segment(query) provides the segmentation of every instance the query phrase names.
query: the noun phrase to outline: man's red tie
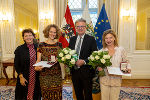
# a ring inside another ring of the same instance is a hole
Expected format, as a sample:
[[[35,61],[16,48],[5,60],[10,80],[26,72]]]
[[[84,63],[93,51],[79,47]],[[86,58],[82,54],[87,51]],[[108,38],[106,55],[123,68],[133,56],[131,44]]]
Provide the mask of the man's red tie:
[[[30,62],[29,75],[29,80],[28,89],[27,100],[33,100],[34,89],[35,85],[35,73],[36,75],[33,64],[37,63],[36,62],[36,53],[34,49],[34,45],[33,44],[31,45],[27,45],[29,49],[30,58]]]

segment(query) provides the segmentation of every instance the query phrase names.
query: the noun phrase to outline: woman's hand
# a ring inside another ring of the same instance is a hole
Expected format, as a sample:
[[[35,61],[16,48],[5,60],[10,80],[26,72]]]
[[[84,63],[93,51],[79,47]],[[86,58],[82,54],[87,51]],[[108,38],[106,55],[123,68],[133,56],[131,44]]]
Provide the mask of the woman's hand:
[[[35,71],[43,71],[41,70],[45,67],[40,66],[36,66],[35,69]]]
[[[127,68],[123,70],[120,70],[124,73],[130,74],[131,72],[131,68]]]
[[[99,71],[100,71],[104,70],[100,67],[97,67],[98,72]]]
[[[25,84],[29,82],[24,78],[22,74],[19,75],[20,80],[20,84],[23,86],[25,86],[27,85]]]
[[[127,73],[131,73],[131,69],[129,68],[126,69]]]

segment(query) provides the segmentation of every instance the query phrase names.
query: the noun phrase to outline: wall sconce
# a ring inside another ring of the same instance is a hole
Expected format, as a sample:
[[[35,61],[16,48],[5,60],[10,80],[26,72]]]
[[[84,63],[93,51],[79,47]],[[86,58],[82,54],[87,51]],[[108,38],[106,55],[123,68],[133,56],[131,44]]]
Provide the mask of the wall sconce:
[[[37,30],[33,29],[33,32],[36,33],[37,33]]]
[[[120,12],[121,18],[125,18],[125,19],[129,20],[129,18],[133,18],[134,17],[136,12],[135,11],[132,7],[131,9],[121,9],[121,14]]]
[[[11,14],[9,13],[4,13],[0,12],[0,21],[11,21]]]
[[[23,28],[19,28],[19,31],[22,32],[23,30]]]
[[[54,14],[53,15],[52,11],[48,11],[50,12],[40,12],[40,16],[39,14],[40,18],[40,20],[41,20],[45,22],[46,20],[46,22],[50,21],[53,22],[53,18]]]

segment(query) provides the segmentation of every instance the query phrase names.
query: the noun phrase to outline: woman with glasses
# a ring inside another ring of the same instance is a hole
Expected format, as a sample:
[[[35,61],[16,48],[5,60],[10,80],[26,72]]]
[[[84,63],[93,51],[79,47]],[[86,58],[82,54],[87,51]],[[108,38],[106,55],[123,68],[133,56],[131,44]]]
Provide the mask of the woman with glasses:
[[[76,96],[77,100],[93,100],[92,95],[92,80],[94,73],[93,73],[94,71],[90,65],[88,65],[88,58],[92,53],[92,52],[97,50],[97,45],[95,40],[93,36],[88,36],[90,35],[86,34],[86,19],[85,21],[82,17],[81,19],[76,20],[75,24],[77,35],[70,38],[69,47],[70,48],[74,50],[76,50],[77,54],[78,54],[79,58],[76,62],[75,64],[76,64],[72,69],[72,80],[75,91]]]

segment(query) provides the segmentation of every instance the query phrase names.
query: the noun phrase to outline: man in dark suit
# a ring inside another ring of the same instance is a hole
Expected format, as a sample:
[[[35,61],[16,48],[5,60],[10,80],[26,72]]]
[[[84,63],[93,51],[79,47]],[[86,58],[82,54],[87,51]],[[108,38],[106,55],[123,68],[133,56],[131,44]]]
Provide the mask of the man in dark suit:
[[[77,62],[76,63],[76,67],[75,65],[72,69],[72,80],[75,91],[76,96],[77,100],[92,100],[92,77],[94,73],[92,72],[94,72],[91,67],[92,66],[88,65],[88,58],[92,53],[92,52],[97,50],[97,45],[95,40],[94,37],[90,36],[86,34],[85,35],[86,29],[86,19],[85,21],[82,17],[81,19],[79,19],[75,22],[75,26],[77,34],[77,35],[70,38],[69,47],[70,48],[73,50],[76,50],[77,54],[78,52],[79,58]]]

